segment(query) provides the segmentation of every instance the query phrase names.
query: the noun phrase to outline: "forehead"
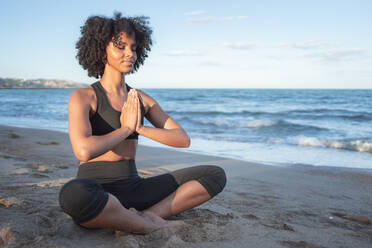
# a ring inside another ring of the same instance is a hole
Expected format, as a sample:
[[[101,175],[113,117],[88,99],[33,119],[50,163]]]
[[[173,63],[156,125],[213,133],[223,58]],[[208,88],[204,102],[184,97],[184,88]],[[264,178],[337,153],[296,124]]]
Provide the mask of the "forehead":
[[[134,31],[132,34],[129,34],[125,32],[122,32],[117,36],[117,43],[122,44],[120,43],[134,44],[136,43]],[[116,39],[115,39],[116,37],[115,36],[113,40],[115,41]]]

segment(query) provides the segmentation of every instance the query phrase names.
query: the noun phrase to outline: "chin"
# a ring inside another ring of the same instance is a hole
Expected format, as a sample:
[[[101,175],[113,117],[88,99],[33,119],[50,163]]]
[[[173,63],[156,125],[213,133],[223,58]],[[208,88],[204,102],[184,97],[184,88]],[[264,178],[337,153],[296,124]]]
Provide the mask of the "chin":
[[[128,73],[132,72],[132,67],[128,68],[130,67],[126,68],[124,68],[120,71],[125,74],[130,74]]]

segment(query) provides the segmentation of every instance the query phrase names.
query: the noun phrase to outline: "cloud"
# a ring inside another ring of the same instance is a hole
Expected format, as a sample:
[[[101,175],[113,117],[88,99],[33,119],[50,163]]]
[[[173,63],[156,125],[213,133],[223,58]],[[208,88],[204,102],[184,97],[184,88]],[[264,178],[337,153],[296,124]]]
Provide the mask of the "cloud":
[[[317,52],[306,54],[305,57],[309,58],[313,58],[328,61],[343,61],[348,60],[361,59],[367,57],[367,49],[363,49],[355,48],[353,49],[346,49],[332,50]]]
[[[206,11],[202,10],[195,10],[193,11],[184,13],[185,16],[190,16],[201,15],[206,13]]]
[[[239,20],[246,19],[249,17],[247,16],[229,16],[223,17],[205,16],[207,17],[190,18],[186,20],[192,23],[200,23],[215,22],[228,21]]]
[[[332,46],[332,44],[325,42],[319,41],[315,41],[311,40],[309,41],[294,43],[282,43],[278,45],[281,47],[289,47],[297,49],[305,50],[320,49],[328,48],[328,47]]]
[[[166,54],[166,55],[171,56],[198,56],[202,55],[199,51],[195,50],[175,50],[171,51],[167,53]]]
[[[252,49],[257,46],[255,43],[241,42],[226,42],[228,43],[224,43],[223,46],[229,48],[233,49],[246,50]]]

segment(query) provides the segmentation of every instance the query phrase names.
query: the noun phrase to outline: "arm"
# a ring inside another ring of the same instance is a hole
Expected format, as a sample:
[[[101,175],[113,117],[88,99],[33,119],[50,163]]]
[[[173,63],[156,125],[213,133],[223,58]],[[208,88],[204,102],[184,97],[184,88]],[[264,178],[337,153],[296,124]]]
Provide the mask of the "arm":
[[[137,90],[138,96],[147,107],[148,105],[148,110],[145,116],[149,122],[153,124],[154,127],[141,126],[140,115],[138,114],[137,126],[136,131],[141,135],[153,140],[169,146],[176,147],[183,147],[185,148],[190,146],[190,138],[181,126],[174,120],[164,112],[156,101],[152,98],[143,92]],[[140,109],[138,104],[138,110],[140,114]]]
[[[68,105],[69,125],[69,133],[70,139],[75,156],[81,161],[85,162],[106,152],[112,149],[131,134],[135,129],[136,119],[133,126],[133,124],[126,125],[122,123],[121,128],[102,136],[92,136],[92,129],[89,120],[90,105],[88,100],[89,98],[85,89],[81,89],[73,92],[70,97]],[[137,105],[131,106],[134,104],[125,104],[122,111],[127,113],[131,111],[135,114],[132,119],[137,117]],[[126,118],[129,123],[131,118]]]

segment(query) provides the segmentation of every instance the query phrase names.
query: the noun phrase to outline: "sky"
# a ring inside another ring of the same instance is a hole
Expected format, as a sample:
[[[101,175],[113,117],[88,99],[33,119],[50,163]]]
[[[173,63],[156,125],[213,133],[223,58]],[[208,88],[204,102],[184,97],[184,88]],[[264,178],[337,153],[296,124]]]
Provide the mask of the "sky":
[[[226,0],[143,1],[109,0],[104,1],[44,0],[1,0],[0,34],[0,78],[47,79],[61,79],[90,84],[98,80],[89,76],[77,62],[75,45],[80,36],[80,28],[88,17],[94,15],[103,15],[111,18],[116,10],[128,16],[144,15],[150,17],[150,24],[153,29],[154,45],[144,65],[134,74],[126,75],[126,82],[136,88],[316,88],[349,89],[353,88],[372,89],[372,0],[363,0],[336,1],[330,0],[278,0],[274,1]]]

